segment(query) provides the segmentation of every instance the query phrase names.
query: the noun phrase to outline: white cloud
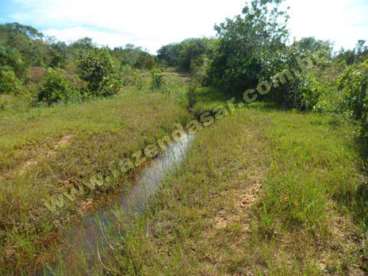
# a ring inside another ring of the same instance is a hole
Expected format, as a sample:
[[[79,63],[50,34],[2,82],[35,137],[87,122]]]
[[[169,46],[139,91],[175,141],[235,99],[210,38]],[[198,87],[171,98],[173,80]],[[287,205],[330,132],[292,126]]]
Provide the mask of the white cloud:
[[[133,41],[134,41],[137,46],[147,44],[147,45],[151,44],[152,47],[158,48],[163,44],[158,41],[148,41],[131,34],[127,33],[120,32],[114,31],[104,31],[94,30],[93,28],[79,27],[71,27],[67,28],[60,29],[54,28],[48,28],[43,31],[49,36],[57,38],[57,39],[65,42],[70,43],[84,37],[91,37],[95,43],[102,46],[106,46],[115,47],[122,46]],[[131,39],[128,42],[127,38]]]
[[[293,36],[299,39],[306,36],[314,36],[320,39],[333,41],[337,50],[341,47],[350,48],[354,47],[358,39],[368,39],[368,20],[366,15],[368,14],[368,3],[364,1],[354,0],[310,0],[306,1],[296,0],[289,0],[290,10],[290,27]]]
[[[242,0],[154,0],[106,0],[102,1],[90,0],[16,0],[21,11],[13,15],[14,19],[22,23],[34,25],[41,28],[45,33],[66,41],[75,40],[82,37],[89,36],[101,45],[118,46],[133,43],[148,49],[153,52],[164,44],[182,40],[189,37],[211,36],[215,35],[213,28],[216,23],[220,23],[227,17],[231,17],[240,13],[246,1]],[[287,0],[291,7],[291,15],[290,28],[293,36],[300,38],[306,36],[315,36],[321,39],[336,41],[337,46],[353,47],[358,39],[364,38],[368,39],[368,23],[366,15],[368,11],[368,5],[363,3],[367,0]]]
[[[151,50],[156,50],[163,44],[184,39],[190,37],[210,36],[215,34],[213,30],[214,24],[222,21],[226,17],[233,16],[239,13],[245,4],[244,0],[213,1],[207,0],[188,0],[184,1],[164,0],[151,1],[147,0],[122,1],[110,0],[99,1],[83,0],[17,0],[28,12],[16,14],[15,19],[21,22],[29,22],[38,26],[48,26],[45,32],[58,38],[69,40],[74,39],[80,34],[88,34],[96,40],[107,39],[104,44],[121,45],[128,43],[138,44]],[[62,27],[55,28],[52,24]]]

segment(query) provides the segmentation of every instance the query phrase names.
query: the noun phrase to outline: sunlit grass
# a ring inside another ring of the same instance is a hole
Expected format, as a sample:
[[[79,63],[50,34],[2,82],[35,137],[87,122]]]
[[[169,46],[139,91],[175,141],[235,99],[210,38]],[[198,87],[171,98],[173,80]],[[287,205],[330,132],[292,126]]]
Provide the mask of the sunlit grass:
[[[362,264],[359,254],[362,245],[350,237],[360,235],[358,228],[359,221],[354,220],[354,203],[357,189],[361,183],[360,172],[361,162],[354,142],[355,130],[353,125],[330,116],[283,111],[258,105],[242,110],[198,134],[185,163],[177,172],[167,179],[166,183],[152,204],[152,208],[134,224],[125,228],[124,243],[114,240],[130,251],[112,255],[117,257],[106,261],[108,266],[123,273],[130,273],[135,270],[144,275],[159,273],[174,275],[218,275],[250,272],[277,275],[320,275],[326,273],[348,274],[357,272]],[[239,208],[242,196],[254,183],[254,179],[261,181],[263,186],[254,206],[249,210]]]
[[[123,159],[134,151],[139,150],[149,143],[162,136],[173,129],[174,123],[187,121],[190,117],[186,109],[184,89],[179,76],[171,76],[172,94],[164,91],[152,91],[146,88],[140,90],[133,87],[125,87],[119,95],[111,98],[91,100],[80,104],[58,105],[51,107],[37,107],[16,112],[10,110],[0,111],[0,226],[1,230],[0,239],[0,274],[9,271],[29,271],[41,264],[52,255],[50,248],[58,239],[55,230],[55,225],[65,226],[70,218],[68,213],[60,213],[56,217],[47,210],[43,202],[53,195],[59,195],[74,186],[78,186],[90,177],[107,169],[112,162]],[[71,211],[77,214],[83,202],[78,202]],[[180,85],[181,90],[174,90],[176,80]],[[121,185],[127,191],[128,185]]]

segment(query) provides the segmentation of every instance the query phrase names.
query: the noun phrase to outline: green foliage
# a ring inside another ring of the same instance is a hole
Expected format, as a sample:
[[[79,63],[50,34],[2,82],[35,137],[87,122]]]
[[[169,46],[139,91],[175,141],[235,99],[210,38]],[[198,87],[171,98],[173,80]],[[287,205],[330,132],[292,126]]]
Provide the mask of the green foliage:
[[[196,58],[191,61],[191,73],[192,77],[191,82],[192,80],[192,85],[200,87],[206,85],[210,61],[210,59],[206,56],[201,56]]]
[[[282,105],[289,108],[296,108],[300,110],[305,110],[309,111],[317,109],[317,105],[324,90],[324,88],[312,72],[297,72],[295,69],[294,78],[292,81],[287,83],[280,88],[276,89],[278,92],[278,97],[275,101],[280,103],[280,100],[282,100]],[[279,95],[282,94],[282,96]]]
[[[71,44],[71,49],[72,48],[84,51],[91,50],[95,48],[95,46],[91,38],[86,37],[79,39]]]
[[[111,74],[103,79],[100,89],[98,92],[98,96],[106,97],[116,95],[120,90],[122,86],[122,82],[118,77],[117,75],[113,74]]]
[[[121,47],[115,48],[112,52],[113,57],[115,57],[119,62],[122,67],[125,66],[129,66],[133,68],[140,69],[146,69],[150,70],[154,67],[156,62],[154,57],[148,53],[144,51],[139,47],[135,47],[134,45],[129,44],[125,46],[125,48]]]
[[[10,24],[0,25],[0,37],[2,38],[3,44],[12,49],[17,50],[21,54],[24,61],[28,66],[41,66],[48,65],[49,61],[49,47],[47,43],[45,43],[43,34],[38,31],[32,27],[23,25],[16,23],[12,23]]]
[[[151,89],[153,90],[157,90],[161,88],[164,84],[164,78],[161,72],[156,70],[153,70],[151,73]]]
[[[88,83],[88,91],[90,95],[97,96],[109,96],[117,93],[119,89],[119,83],[116,79],[115,75],[115,71],[113,61],[111,56],[107,49],[94,49],[81,57],[78,64],[78,68],[79,76]]]
[[[24,75],[26,67],[23,61],[21,54],[15,49],[14,49],[0,45],[0,66],[7,66],[12,68],[18,77],[22,77]]]
[[[38,94],[38,101],[43,102],[49,105],[61,102],[67,103],[73,101],[80,99],[80,95],[78,91],[72,86],[70,82],[66,77],[64,71],[60,70],[49,69],[46,76],[44,81]]]
[[[288,36],[286,28],[286,23],[288,18],[285,12],[281,10],[279,4],[283,1],[271,0],[253,0],[250,5],[244,8],[242,14],[221,24],[216,27],[219,39],[219,46],[216,52],[209,71],[209,79],[211,84],[222,89],[228,93],[240,96],[246,89],[257,87],[258,80],[269,79],[273,75],[280,71],[280,64],[284,57],[282,52],[285,47],[284,43]]]
[[[162,47],[158,50],[158,56],[157,56],[160,62],[166,64],[164,65],[175,67],[179,65],[180,48],[180,44],[170,44]]]
[[[368,59],[366,62],[358,65],[348,67],[338,80],[338,87],[344,97],[343,102],[343,110],[347,111],[353,118],[359,120],[363,120],[367,118],[368,110],[368,91],[367,93],[368,85]]]
[[[295,42],[293,46],[299,49],[300,52],[304,54],[310,54],[312,53],[319,56],[320,57],[324,56],[330,58],[332,54],[332,48],[333,48],[330,42],[326,41],[318,40],[313,37],[308,37],[298,40],[300,41]]]
[[[337,60],[346,64],[347,65],[351,65],[360,63],[365,60],[368,56],[368,46],[366,45],[366,41],[360,39],[357,43],[355,48],[351,50],[341,49],[338,54],[336,58]]]
[[[335,81],[336,69],[337,68],[333,62],[331,54],[331,46],[328,42],[318,41],[313,38],[306,38],[296,42],[285,50],[283,56],[283,61],[278,64],[278,73],[270,78],[273,84],[272,93],[265,97],[287,108],[295,108],[300,110],[313,111],[328,111],[332,112],[337,111],[338,102],[339,98],[336,89]],[[286,81],[280,83],[280,81],[283,77]],[[330,75],[332,71],[332,78]]]
[[[41,256],[55,253],[50,247],[58,246],[58,242],[53,239],[47,242],[46,248],[44,241],[55,233],[53,223],[56,218],[50,216],[49,212],[43,205],[43,200],[49,199],[51,195],[59,195],[69,190],[69,186],[62,184],[66,179],[76,179],[78,184],[85,183],[94,175],[106,170],[111,162],[123,160],[126,154],[132,153],[145,146],[147,142],[154,142],[156,137],[161,137],[171,130],[175,122],[188,121],[191,117],[184,106],[178,103],[176,95],[163,95],[159,93],[150,93],[150,88],[140,92],[136,87],[127,87],[125,92],[113,98],[98,99],[80,104],[44,106],[36,106],[31,109],[13,112],[7,108],[0,111],[0,167],[1,175],[10,175],[5,179],[0,179],[0,225],[5,227],[0,232],[0,275],[30,274]],[[130,189],[129,181],[121,179],[120,183],[123,190]],[[63,215],[61,228],[68,225],[70,219]],[[0,109],[2,109],[3,96],[8,98],[12,95],[0,95]],[[17,212],[12,212],[15,202],[19,203]],[[73,206],[72,214],[78,214],[78,206]],[[35,161],[29,166],[23,166],[30,160]],[[106,198],[102,195],[96,195],[103,202]],[[6,253],[13,248],[14,253]]]
[[[301,109],[308,110],[313,110],[319,101],[320,96],[322,92],[321,89],[320,84],[317,79],[311,74],[306,74],[306,75],[301,84],[300,90],[301,98],[299,105],[300,105]]]
[[[158,60],[165,65],[169,66],[176,67],[180,70],[186,72],[193,72],[195,67],[203,65],[207,57],[211,56],[216,44],[216,40],[203,38],[195,38],[191,39],[187,39],[179,43],[166,45],[159,49],[158,54]]]
[[[45,71],[50,67],[60,72],[61,68],[65,70],[62,74],[84,97],[109,96],[117,94],[120,89],[121,85],[135,85],[139,88],[143,87],[142,73],[135,70],[153,69],[156,65],[156,58],[144,50],[129,44],[123,48],[116,48],[112,50],[108,48],[100,48],[88,37],[80,39],[69,45],[44,36],[33,27],[13,23],[11,24],[0,24],[0,68],[10,68],[2,72],[1,93],[13,93],[21,83],[26,86],[28,91],[39,90],[39,83]],[[66,90],[62,89],[60,96],[52,88],[50,94],[43,90],[40,97],[47,102],[65,101],[62,96]],[[74,78],[77,73],[80,78]],[[60,85],[63,82],[59,78]]]
[[[67,59],[67,46],[65,43],[61,42],[59,42],[52,44],[50,47],[50,54],[49,52],[50,58],[50,66],[54,68],[60,67],[64,67],[66,63]]]
[[[367,157],[368,147],[368,83],[368,58],[366,61],[360,64],[350,66],[346,70],[338,80],[339,89],[343,95],[342,108],[343,111],[353,118],[359,121],[361,125],[361,137],[363,153],[364,156]]]
[[[6,67],[0,67],[0,94],[18,94],[16,93],[20,91],[21,84],[19,80],[17,78],[12,68]]]

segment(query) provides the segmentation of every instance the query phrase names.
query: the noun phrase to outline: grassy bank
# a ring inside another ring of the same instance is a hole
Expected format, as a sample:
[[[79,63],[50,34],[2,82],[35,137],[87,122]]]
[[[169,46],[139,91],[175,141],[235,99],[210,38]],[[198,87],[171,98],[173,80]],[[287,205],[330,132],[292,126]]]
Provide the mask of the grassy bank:
[[[96,173],[103,173],[109,166],[111,162],[125,158],[127,154],[140,149],[150,142],[172,130],[174,123],[186,121],[189,117],[186,107],[184,91],[186,89],[181,79],[172,75],[168,80],[165,91],[152,91],[148,88],[139,89],[132,87],[127,87],[117,96],[108,99],[94,100],[80,104],[62,105],[51,107],[39,107],[19,111],[5,110],[0,115],[0,173],[1,177],[0,194],[0,274],[23,271],[32,272],[52,256],[52,247],[58,243],[57,229],[66,225],[71,215],[87,212],[93,208],[96,198],[85,198],[64,212],[52,215],[42,202],[54,195],[59,195],[73,187],[79,187],[81,183]],[[122,185],[124,190],[130,188]]]
[[[359,204],[359,192],[362,186],[361,165],[359,153],[355,144],[355,128],[331,115],[306,114],[267,108],[261,105],[240,111],[200,132],[197,136],[184,165],[168,178],[146,214],[129,227],[122,221],[121,228],[122,236],[111,241],[114,248],[97,268],[98,272],[135,275],[244,275],[266,274],[277,275],[322,275],[326,273],[344,275],[363,275],[366,270],[367,247],[364,243],[362,223],[366,214]]]

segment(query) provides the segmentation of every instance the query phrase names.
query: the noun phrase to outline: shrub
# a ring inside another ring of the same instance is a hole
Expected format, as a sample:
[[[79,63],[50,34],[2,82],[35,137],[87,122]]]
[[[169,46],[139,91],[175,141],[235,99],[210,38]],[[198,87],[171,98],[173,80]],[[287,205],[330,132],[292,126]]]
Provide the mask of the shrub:
[[[368,86],[368,59],[366,62],[359,65],[350,66],[346,70],[338,80],[338,88],[342,93],[343,97],[342,108],[347,112],[355,119],[359,120],[363,120],[367,118],[368,106],[367,107],[368,93],[367,94]]]
[[[22,55],[17,50],[12,48],[6,47],[0,45],[0,66],[9,66],[15,73],[19,78],[23,77],[24,74],[26,69],[26,66],[22,58]]]
[[[49,105],[60,102],[64,102],[65,103],[78,100],[80,98],[80,94],[71,84],[66,77],[64,71],[59,69],[60,70],[49,69],[46,76],[44,81],[38,94],[38,101],[46,103]]]
[[[114,75],[111,75],[103,79],[98,95],[104,97],[112,96],[117,94],[122,86],[122,81],[120,81],[118,77]]]
[[[300,103],[298,103],[298,105],[301,109],[306,110],[314,110],[319,100],[322,93],[322,89],[323,89],[321,85],[315,77],[311,74],[306,74],[300,84]]]
[[[104,49],[96,49],[88,52],[85,56],[83,56],[80,58],[78,66],[79,76],[88,83],[88,89],[90,94],[96,96],[106,96],[118,93],[116,88],[117,82],[112,79],[117,77],[114,74],[114,67],[112,58],[108,51]]]
[[[283,60],[282,54],[285,48],[284,42],[288,36],[286,25],[287,16],[280,5],[282,1],[274,0],[251,0],[249,6],[244,8],[242,14],[232,19],[228,19],[223,23],[215,27],[219,38],[218,46],[209,70],[209,83],[231,95],[241,97],[246,89],[255,87],[259,80],[269,80],[271,76],[280,71],[280,64]]]
[[[9,67],[4,67],[0,68],[0,94],[17,94],[20,90],[21,85],[19,80],[17,78],[14,71]]]
[[[342,110],[354,119],[359,120],[361,124],[361,129],[362,145],[366,156],[368,153],[368,86],[368,59],[361,64],[349,66],[346,70],[338,80],[338,85],[341,92],[343,96],[342,106]]]
[[[295,108],[301,110],[310,110],[314,109],[320,98],[322,91],[321,83],[316,78],[312,68],[306,68],[304,64],[296,61],[299,60],[311,60],[310,58],[292,48],[284,55],[284,61],[279,66],[278,72],[271,77],[272,83],[272,92],[263,98],[269,99],[287,108]]]

